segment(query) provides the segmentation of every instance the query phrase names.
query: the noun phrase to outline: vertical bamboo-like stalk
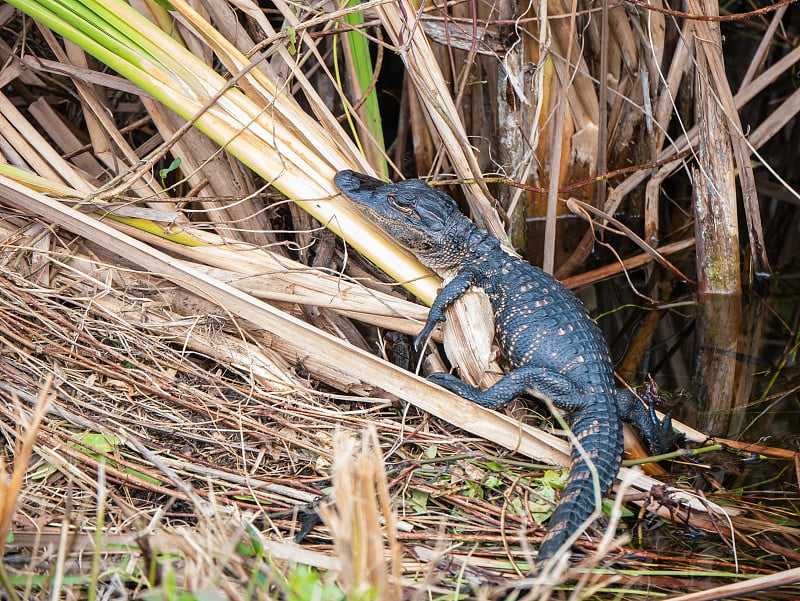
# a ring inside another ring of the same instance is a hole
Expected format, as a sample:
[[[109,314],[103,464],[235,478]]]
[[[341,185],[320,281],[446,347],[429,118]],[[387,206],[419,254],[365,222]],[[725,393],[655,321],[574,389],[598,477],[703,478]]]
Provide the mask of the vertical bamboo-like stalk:
[[[735,396],[736,353],[741,313],[741,282],[739,252],[739,237],[733,152],[724,108],[721,104],[711,71],[713,67],[713,54],[721,52],[722,42],[718,23],[698,22],[695,29],[697,65],[696,117],[699,129],[698,148],[699,168],[695,170],[694,206],[697,247],[697,270],[699,299],[698,320],[698,338],[699,354],[696,378],[698,398],[708,413],[704,430],[714,434],[727,434]],[[689,7],[692,13],[718,15],[718,5],[708,0],[690,0]]]
[[[498,144],[497,151],[499,163],[515,181],[526,181],[530,176],[533,154],[530,149],[536,147],[530,138],[535,138],[539,123],[535,118],[532,124],[533,106],[541,106],[541,89],[537,89],[524,67],[530,62],[538,60],[531,48],[532,40],[526,35],[514,35],[512,45],[507,50],[503,61],[496,62],[496,89],[495,94]],[[497,193],[498,199],[507,214],[509,237],[515,249],[526,248],[526,194],[520,189],[500,185]],[[508,21],[517,17],[520,10],[528,10],[516,0],[503,0],[496,5],[498,19]],[[526,92],[532,89],[534,93],[526,96]]]

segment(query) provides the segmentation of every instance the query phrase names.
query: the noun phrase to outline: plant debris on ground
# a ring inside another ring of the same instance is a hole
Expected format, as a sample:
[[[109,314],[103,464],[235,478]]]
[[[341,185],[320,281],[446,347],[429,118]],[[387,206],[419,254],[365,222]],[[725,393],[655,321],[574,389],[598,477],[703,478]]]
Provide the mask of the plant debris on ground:
[[[0,599],[25,599],[606,599],[796,598],[800,594],[796,366],[798,329],[796,147],[796,91],[789,75],[800,57],[790,3],[720,17],[708,3],[691,0],[682,12],[662,5],[520,7],[383,2],[323,7],[275,3],[62,1],[15,0],[0,7],[0,441]],[[425,318],[440,281],[337,197],[331,176],[344,167],[387,176],[439,174],[479,224],[578,288],[608,335],[621,377],[635,385],[651,374],[670,395],[687,443],[660,462],[624,470],[604,513],[548,578],[531,579],[530,567],[565,479],[565,440],[554,436],[545,405],[521,400],[501,412],[486,412],[412,375],[455,367],[485,385],[503,369],[491,346],[491,314],[476,295],[457,308],[443,335],[448,352],[415,353],[411,343]],[[711,43],[729,16],[743,38],[758,36],[742,72],[729,72]],[[696,292],[733,293],[709,301]],[[737,215],[735,165],[741,192]]]

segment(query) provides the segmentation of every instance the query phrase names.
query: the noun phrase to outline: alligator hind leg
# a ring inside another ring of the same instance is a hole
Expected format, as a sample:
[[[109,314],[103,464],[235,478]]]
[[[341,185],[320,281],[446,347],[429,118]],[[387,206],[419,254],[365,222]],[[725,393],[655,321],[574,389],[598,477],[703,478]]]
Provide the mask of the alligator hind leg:
[[[567,377],[542,367],[528,365],[516,369],[507,374],[496,383],[487,389],[483,390],[473,386],[450,374],[440,372],[428,376],[429,380],[475,403],[488,408],[500,408],[515,398],[531,391],[537,392],[551,399],[560,409],[571,412],[591,403],[591,397],[584,394],[581,388]]]
[[[616,393],[617,402],[620,412],[621,418],[635,427],[646,445],[651,455],[657,455],[667,452],[679,441],[672,427],[671,413],[667,413],[663,420],[659,420],[653,406],[661,400],[658,394],[647,389],[641,394],[641,398],[627,390],[619,389]]]

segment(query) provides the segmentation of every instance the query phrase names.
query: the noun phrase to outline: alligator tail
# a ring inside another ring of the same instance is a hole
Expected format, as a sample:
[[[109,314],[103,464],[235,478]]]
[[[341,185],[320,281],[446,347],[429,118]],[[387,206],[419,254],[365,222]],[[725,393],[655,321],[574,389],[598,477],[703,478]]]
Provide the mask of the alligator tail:
[[[593,403],[592,407],[574,412],[570,417],[570,427],[584,451],[572,445],[570,476],[559,504],[549,521],[547,532],[538,553],[535,564],[536,571],[540,571],[544,564],[553,557],[574,532],[591,516],[597,505],[595,478],[587,463],[587,458],[596,469],[600,498],[604,497],[612,485],[620,463],[623,450],[623,437],[621,423],[616,415],[614,398],[610,397],[606,402]]]

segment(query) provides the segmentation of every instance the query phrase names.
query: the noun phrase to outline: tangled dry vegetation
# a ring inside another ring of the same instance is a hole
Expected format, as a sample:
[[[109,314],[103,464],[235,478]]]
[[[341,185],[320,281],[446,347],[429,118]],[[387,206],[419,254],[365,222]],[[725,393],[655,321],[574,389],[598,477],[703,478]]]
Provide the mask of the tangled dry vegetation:
[[[741,177],[751,265],[764,274],[771,269],[767,256],[793,256],[788,245],[762,234],[750,157],[796,118],[797,92],[787,94],[785,78],[800,56],[783,24],[788,2],[747,16],[763,39],[733,95],[719,54],[719,31],[711,3],[690,0],[685,13],[638,3],[600,7],[540,2],[520,14],[518,5],[454,4],[449,8],[376,0],[352,7],[226,2],[131,2],[33,2],[0,4],[0,242],[0,552],[0,599],[321,599],[653,598],[728,584],[695,599],[729,597],[783,585],[770,599],[797,598],[797,488],[784,487],[798,458],[790,451],[730,441],[730,463],[755,453],[781,465],[772,490],[720,487],[702,496],[692,486],[716,465],[675,453],[688,465],[675,476],[624,470],[605,533],[592,530],[577,546],[583,560],[566,589],[524,579],[563,475],[543,465],[564,465],[566,442],[532,425],[540,421],[527,405],[496,414],[472,405],[417,378],[408,336],[417,332],[431,300],[439,281],[336,197],[331,176],[343,167],[378,173],[454,173],[475,220],[578,287],[642,266],[667,275],[647,282],[655,323],[641,327],[629,355],[641,357],[659,318],[670,319],[671,284],[698,238],[700,288],[741,290],[739,252],[733,164]],[[489,345],[491,317],[474,297],[447,322],[448,360],[477,381],[498,368]],[[615,227],[624,261],[586,263],[598,230]],[[737,110],[752,102],[773,107],[744,138]],[[696,196],[669,177],[688,159],[700,165]],[[798,311],[782,305],[782,340],[794,341]],[[733,376],[736,406],[747,408],[753,381]],[[717,450],[704,434],[680,425],[698,454]],[[321,498],[323,524],[293,543]],[[637,231],[611,217],[620,207],[636,216]],[[774,209],[777,223],[798,218],[787,202]],[[421,370],[441,369],[445,361],[435,352],[425,356]],[[643,366],[627,357],[625,374],[635,380]],[[617,538],[615,528],[624,517],[633,539]],[[682,490],[668,495],[662,480]],[[571,210],[594,223],[566,217]],[[788,186],[777,196],[797,198]]]

